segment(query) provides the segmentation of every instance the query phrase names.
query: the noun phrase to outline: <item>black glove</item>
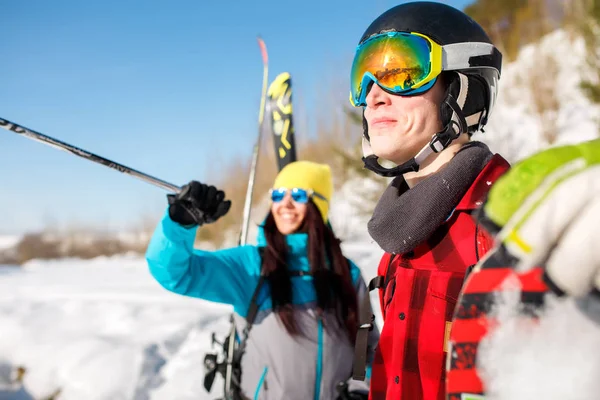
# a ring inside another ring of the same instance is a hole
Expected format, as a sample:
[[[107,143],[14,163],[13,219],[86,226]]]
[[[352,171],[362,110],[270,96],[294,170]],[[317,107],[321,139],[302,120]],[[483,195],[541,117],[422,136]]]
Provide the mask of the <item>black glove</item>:
[[[178,194],[171,194],[167,195],[169,205],[169,215],[172,220],[184,226],[192,226],[196,225],[200,226],[206,223],[213,223],[229,211],[231,204],[231,200],[224,200],[226,194],[222,191],[217,189],[213,186],[209,186],[196,181],[192,181],[186,184]]]

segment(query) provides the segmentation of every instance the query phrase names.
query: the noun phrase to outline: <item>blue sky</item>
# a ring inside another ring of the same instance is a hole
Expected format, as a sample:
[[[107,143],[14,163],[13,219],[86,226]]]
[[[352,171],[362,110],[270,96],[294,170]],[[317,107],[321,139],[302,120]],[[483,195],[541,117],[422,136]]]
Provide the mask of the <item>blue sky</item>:
[[[3,61],[0,65],[0,116],[97,154],[179,185],[193,179],[209,182],[221,165],[240,157],[249,158],[256,137],[262,75],[262,62],[256,38],[259,33],[268,47],[270,80],[283,71],[291,72],[294,91],[294,106],[311,111],[317,107],[323,92],[329,90],[332,80],[345,84],[356,42],[373,18],[400,2],[383,0],[222,1],[66,1],[23,0],[4,3],[0,27]],[[114,229],[130,226],[145,216],[163,213],[166,192],[136,179],[0,129],[0,233],[18,233],[55,225],[92,225],[103,228]],[[471,1],[458,0],[444,2],[460,9]]]

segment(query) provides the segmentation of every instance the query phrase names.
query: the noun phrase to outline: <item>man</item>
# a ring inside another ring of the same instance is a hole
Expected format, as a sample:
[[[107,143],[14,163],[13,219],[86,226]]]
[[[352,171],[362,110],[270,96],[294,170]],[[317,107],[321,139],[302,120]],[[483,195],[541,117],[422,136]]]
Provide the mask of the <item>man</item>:
[[[363,145],[365,166],[380,175],[395,177],[378,202],[368,226],[369,233],[385,252],[370,288],[379,288],[384,324],[372,369],[370,399],[445,399],[445,362],[453,312],[466,274],[491,247],[491,239],[470,214],[481,205],[491,184],[510,167],[501,156],[492,154],[485,144],[470,141],[470,135],[484,127],[493,109],[501,67],[501,55],[482,28],[464,13],[442,3],[414,2],[397,6],[382,14],[367,28],[358,45],[351,73],[351,103],[364,108],[364,132]],[[355,377],[363,378],[362,356],[370,323],[367,313],[363,312],[357,342]],[[377,161],[380,157],[396,164],[395,168],[386,168]]]

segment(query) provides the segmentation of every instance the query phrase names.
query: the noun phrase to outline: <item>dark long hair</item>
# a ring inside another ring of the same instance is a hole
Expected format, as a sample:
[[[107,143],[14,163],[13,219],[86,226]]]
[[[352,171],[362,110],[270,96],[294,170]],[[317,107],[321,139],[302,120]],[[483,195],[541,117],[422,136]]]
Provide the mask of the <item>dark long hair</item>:
[[[301,231],[308,233],[308,258],[317,299],[317,312],[322,313],[328,311],[333,312],[340,327],[344,326],[351,343],[354,343],[358,325],[358,304],[356,291],[352,282],[350,271],[349,261],[343,256],[340,246],[341,241],[337,238],[331,228],[324,223],[320,211],[313,202],[309,201]],[[263,261],[262,273],[266,275],[270,286],[273,308],[289,334],[294,335],[299,335],[300,331],[295,319],[292,303],[292,286],[290,273],[286,261],[288,252],[285,236],[278,231],[273,215],[269,213],[265,222],[264,229],[267,245]]]

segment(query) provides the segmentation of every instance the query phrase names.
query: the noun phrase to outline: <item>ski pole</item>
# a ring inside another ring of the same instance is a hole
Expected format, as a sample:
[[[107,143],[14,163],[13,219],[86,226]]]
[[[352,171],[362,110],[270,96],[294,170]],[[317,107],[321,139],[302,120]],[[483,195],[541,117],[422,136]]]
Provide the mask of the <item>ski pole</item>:
[[[263,61],[263,84],[259,114],[258,133],[257,141],[254,147],[250,173],[245,202],[243,216],[243,223],[241,233],[239,239],[239,245],[245,245],[247,241],[248,228],[250,220],[250,215],[252,200],[252,195],[255,179],[256,170],[262,135],[263,124],[268,81],[268,57],[266,45],[262,39],[259,37],[257,38],[261,50]]]
[[[121,172],[135,177],[143,181],[175,193],[179,192],[182,188],[149,175],[107,159],[66,143],[12,122],[5,119],[0,119],[0,127],[31,139],[70,153],[96,163],[98,163]]]

